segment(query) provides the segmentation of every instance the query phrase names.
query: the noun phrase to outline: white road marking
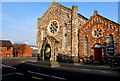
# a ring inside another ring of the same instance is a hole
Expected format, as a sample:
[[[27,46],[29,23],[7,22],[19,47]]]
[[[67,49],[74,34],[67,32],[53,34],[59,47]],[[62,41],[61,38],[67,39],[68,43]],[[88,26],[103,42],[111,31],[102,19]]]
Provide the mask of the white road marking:
[[[91,71],[93,70],[87,69],[82,69],[81,70],[87,71]]]
[[[95,71],[100,72],[100,70],[92,70]]]
[[[81,69],[81,70],[86,71],[95,71],[103,73],[111,73],[107,71],[95,70],[85,69]]]
[[[27,71],[27,72],[39,75],[50,77],[59,79],[63,80],[67,80],[64,78],[58,77],[50,75],[40,73],[29,71]]]
[[[98,67],[108,68],[108,66],[95,66]]]
[[[2,66],[14,69],[17,69],[14,67],[2,64]]]
[[[101,71],[99,72],[106,73],[111,73],[106,71]]]

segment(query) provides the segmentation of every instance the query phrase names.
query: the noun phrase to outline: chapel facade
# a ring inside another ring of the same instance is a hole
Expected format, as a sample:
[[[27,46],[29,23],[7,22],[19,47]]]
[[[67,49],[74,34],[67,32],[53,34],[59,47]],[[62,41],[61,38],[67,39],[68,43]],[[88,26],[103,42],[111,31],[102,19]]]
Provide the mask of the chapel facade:
[[[36,41],[38,46],[38,49],[39,57],[45,60],[51,60],[56,61],[58,60],[58,56],[68,56],[69,58],[70,59],[75,62],[79,62],[80,60],[80,59],[89,57],[93,56],[94,61],[101,61],[102,57],[105,55],[113,55],[119,53],[120,53],[120,26],[119,24],[104,17],[100,15],[99,15],[97,10],[95,10],[93,16],[90,17],[90,19],[88,19],[82,15],[78,13],[78,6],[74,5],[73,4],[72,9],[66,7],[58,3],[54,2],[52,4],[41,18],[38,18],[37,33],[37,37]]]

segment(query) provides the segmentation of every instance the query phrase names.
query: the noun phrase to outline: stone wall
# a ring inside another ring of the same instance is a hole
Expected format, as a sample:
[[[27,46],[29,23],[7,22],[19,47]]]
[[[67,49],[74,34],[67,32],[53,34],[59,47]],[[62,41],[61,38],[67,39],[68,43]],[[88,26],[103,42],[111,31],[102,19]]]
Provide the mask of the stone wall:
[[[98,14],[98,11],[95,10],[94,14],[89,20],[80,14],[78,14],[78,6],[74,5],[73,4],[72,9],[66,7],[62,5],[55,2],[52,3],[52,4],[44,14],[41,18],[38,18],[37,37],[38,50],[40,51],[42,48],[43,41],[41,37],[42,37],[41,34],[42,30],[44,30],[44,37],[51,36],[55,38],[55,39],[60,42],[54,45],[54,42],[50,41],[52,40],[47,39],[48,42],[52,48],[54,54],[53,57],[55,57],[59,54],[68,55],[66,56],[70,56],[74,57],[71,59],[75,62],[77,62],[81,57],[85,57],[85,37],[88,37],[88,53],[87,57],[94,55],[94,50],[92,49],[96,43],[103,44],[108,41],[108,38],[111,33],[114,37],[115,49],[115,53],[120,53],[120,28],[118,24],[108,19],[103,17]],[[58,31],[56,33],[52,34],[48,31],[49,29],[48,30],[49,23],[53,20],[54,20],[58,21],[59,25]],[[96,28],[100,28],[102,31],[102,36],[100,37],[94,37],[93,34],[93,30],[98,29]],[[65,49],[65,38],[64,40],[65,34],[64,36],[65,27],[67,30],[67,35],[66,33],[67,39],[67,46]]]
[[[62,53],[70,55],[71,53],[70,49],[71,51],[71,9],[65,7],[56,3],[53,3],[50,7],[45,13],[41,20],[38,24],[39,25],[38,28],[39,33],[38,34],[38,42],[39,40],[40,44],[42,44],[41,35],[41,31],[39,31],[43,28],[44,28],[45,34],[45,36],[50,35],[48,36],[53,36],[55,39],[59,41],[58,45],[57,46],[57,52],[55,53]],[[57,33],[55,34],[51,34],[48,30],[48,26],[50,22],[51,21],[53,20],[57,20],[59,24],[59,29]],[[67,44],[67,49],[64,49],[64,43],[63,43],[64,41],[63,36],[64,36],[63,34],[65,23],[67,24],[67,41],[68,39]],[[40,47],[39,47],[40,49],[42,48]],[[41,46],[43,45],[41,45],[39,45]]]
[[[38,18],[38,24],[37,33],[38,31],[37,36],[37,40],[39,48],[39,51],[42,47],[43,41],[40,39],[42,39],[41,36],[41,30],[44,30],[45,34],[45,36],[50,35],[48,36],[53,36],[55,39],[59,41],[59,43],[57,45],[57,49],[56,53],[63,54],[67,54],[69,56],[77,56],[78,58],[78,30],[83,23],[85,23],[86,19],[82,17],[79,15],[78,14],[77,10],[78,11],[77,5],[76,7],[74,4],[73,9],[68,8],[55,2],[52,3],[52,4],[42,17],[43,18]],[[57,20],[59,24],[59,29],[57,33],[53,34],[52,34],[48,31],[48,27],[49,23],[53,20]],[[67,48],[64,48],[64,30],[65,24],[67,25],[66,30],[67,28]]]

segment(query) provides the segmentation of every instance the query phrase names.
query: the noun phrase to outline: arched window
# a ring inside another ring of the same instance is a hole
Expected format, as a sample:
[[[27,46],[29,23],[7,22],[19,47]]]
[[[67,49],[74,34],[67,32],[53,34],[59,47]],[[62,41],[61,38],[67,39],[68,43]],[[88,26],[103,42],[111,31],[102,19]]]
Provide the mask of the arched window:
[[[110,55],[114,55],[114,38],[112,34],[110,34],[108,40],[109,38],[108,47],[108,54]]]
[[[64,34],[63,32],[64,36],[64,49],[68,48],[67,47],[67,23],[65,23],[64,30]]]
[[[85,40],[84,45],[84,51],[86,57],[88,54],[88,37],[85,37],[85,38],[84,42]]]
[[[112,34],[110,34],[109,37],[109,44],[110,46],[114,46],[114,38]]]

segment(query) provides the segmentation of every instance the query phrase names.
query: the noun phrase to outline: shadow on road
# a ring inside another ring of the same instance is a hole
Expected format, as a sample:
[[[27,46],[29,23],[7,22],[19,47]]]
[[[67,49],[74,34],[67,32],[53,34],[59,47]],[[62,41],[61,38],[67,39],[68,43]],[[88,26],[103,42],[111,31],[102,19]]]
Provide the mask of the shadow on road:
[[[95,79],[93,80],[98,80],[98,78],[101,80],[116,80],[120,78],[120,77],[114,75],[110,76],[107,76],[110,74],[106,73],[102,74],[97,74],[96,72],[92,72],[93,69],[101,70],[103,71],[110,70],[114,70],[118,72],[120,72],[120,70],[112,69],[111,68],[107,66],[93,65],[88,65],[77,63],[67,63],[51,61],[47,60],[48,61],[37,61],[37,60],[33,62],[33,60],[31,63],[30,59],[28,62],[27,60],[22,63],[20,62],[24,60],[22,59],[18,61],[18,59],[5,59],[7,60],[3,60],[3,63],[7,65],[8,65],[8,68],[7,66],[2,68],[3,70],[2,72],[4,76],[4,74],[14,73],[10,76],[6,77],[3,76],[3,81],[6,79],[9,80],[9,79],[13,79],[20,76],[22,78],[19,80],[33,80],[32,76],[38,76],[38,77],[40,76],[46,80],[47,79],[49,79],[54,80],[52,79],[54,76],[64,77],[68,79],[66,80],[90,80]],[[32,74],[28,73],[28,71],[37,72],[36,74]],[[40,73],[41,73],[43,74],[41,75],[36,75]],[[10,66],[13,67],[14,67],[14,69],[9,67]],[[25,76],[19,74],[21,73],[25,75]],[[48,76],[52,76],[52,78],[48,77]],[[20,79],[18,78],[16,79],[19,79],[15,81],[17,81]],[[69,69],[72,68],[74,69]],[[61,68],[62,66],[62,70]],[[46,74],[48,75],[45,75]],[[44,75],[46,76],[43,76]]]

